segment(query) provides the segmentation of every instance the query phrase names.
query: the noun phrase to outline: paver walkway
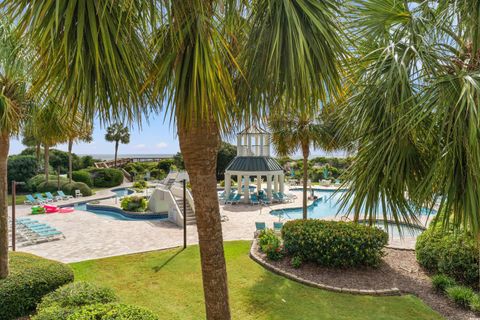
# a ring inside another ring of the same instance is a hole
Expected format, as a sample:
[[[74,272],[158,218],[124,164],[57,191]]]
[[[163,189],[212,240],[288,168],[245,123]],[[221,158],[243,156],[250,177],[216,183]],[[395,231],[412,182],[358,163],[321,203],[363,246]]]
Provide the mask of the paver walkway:
[[[52,214],[35,216],[36,220],[49,224],[63,232],[66,238],[62,240],[18,248],[19,251],[23,251],[64,262],[72,262],[160,249],[183,245],[183,229],[168,221],[128,221],[116,220],[92,213],[83,211],[76,211],[68,214]],[[222,223],[224,240],[252,240],[256,221],[265,221],[270,228],[275,220],[279,222],[279,218],[269,214],[270,210],[289,207],[301,207],[300,191],[294,203],[280,204],[275,204],[268,207],[239,204],[239,205],[220,205],[221,214],[227,216],[229,220]],[[198,243],[197,230],[195,225],[187,226],[187,240],[189,244]],[[94,196],[82,199],[82,201],[115,195],[107,190],[101,190]],[[17,216],[24,216],[29,214],[30,206],[17,206]],[[410,247],[414,244],[414,240],[405,239],[405,242],[396,245]]]

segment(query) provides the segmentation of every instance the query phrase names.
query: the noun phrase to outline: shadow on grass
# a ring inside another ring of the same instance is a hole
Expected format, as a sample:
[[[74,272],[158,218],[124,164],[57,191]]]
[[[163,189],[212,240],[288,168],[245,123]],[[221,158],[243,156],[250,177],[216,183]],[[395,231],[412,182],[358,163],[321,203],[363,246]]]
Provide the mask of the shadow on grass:
[[[158,272],[167,265],[174,259],[182,252],[185,250],[182,248],[173,253],[168,259],[161,264],[157,266],[154,266],[153,269],[154,272]]]

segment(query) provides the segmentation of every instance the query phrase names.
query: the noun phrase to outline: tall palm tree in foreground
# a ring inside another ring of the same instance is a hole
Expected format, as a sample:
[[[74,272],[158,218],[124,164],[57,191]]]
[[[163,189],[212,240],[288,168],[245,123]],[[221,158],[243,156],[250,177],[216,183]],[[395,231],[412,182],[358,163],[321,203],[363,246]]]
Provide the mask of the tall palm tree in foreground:
[[[107,128],[107,132],[105,135],[105,140],[111,142],[115,142],[114,165],[116,168],[117,164],[117,158],[119,143],[126,144],[130,143],[130,133],[128,127],[126,127],[120,123],[116,123],[114,124],[113,124]]]
[[[17,19],[21,29],[32,39],[39,51],[38,67],[42,72],[36,83],[36,88],[48,88],[48,92],[63,96],[62,101],[78,100],[78,106],[85,106],[87,116],[97,113],[104,119],[114,119],[121,116],[133,119],[145,111],[145,98],[154,98],[154,107],[164,102],[176,125],[181,149],[189,176],[195,201],[207,319],[230,319],[227,281],[220,216],[216,188],[215,169],[221,134],[228,132],[241,116],[256,115],[268,109],[264,106],[281,96],[293,105],[308,96],[315,100],[325,101],[339,85],[338,60],[341,49],[336,21],[338,2],[309,0],[287,1],[262,0],[253,2],[200,0],[170,1],[136,1],[128,0],[97,2],[93,1],[37,2],[20,0],[8,2],[7,6]],[[147,50],[142,44],[152,42],[152,47]],[[149,59],[147,52],[154,54],[153,60]]]
[[[272,137],[272,141],[278,155],[283,156],[291,155],[300,150],[302,155],[303,165],[303,219],[307,219],[307,217],[308,160],[311,148],[320,148],[326,151],[332,151],[339,148],[335,138],[335,134],[332,130],[333,126],[329,125],[322,117],[317,115],[321,108],[312,108],[312,110],[301,111],[289,110],[286,112],[279,112],[272,115],[268,121]]]
[[[0,279],[7,277],[9,273],[8,264],[8,232],[7,163],[9,148],[10,137],[19,133],[22,123],[27,112],[28,104],[26,92],[27,88],[26,67],[26,53],[21,41],[13,32],[11,21],[0,15]]]
[[[444,226],[454,225],[480,235],[480,121],[480,30],[480,3],[475,0],[401,1],[387,0],[362,0],[351,6],[350,17],[352,21],[351,36],[358,58],[352,66],[352,78],[349,97],[345,106],[345,128],[353,129],[359,148],[350,176],[352,187],[345,200],[352,199],[350,208],[354,213],[354,218],[359,220],[361,211],[372,222],[378,218],[413,223],[417,222],[420,208],[438,203]],[[379,213],[379,207],[383,207],[383,217]]]

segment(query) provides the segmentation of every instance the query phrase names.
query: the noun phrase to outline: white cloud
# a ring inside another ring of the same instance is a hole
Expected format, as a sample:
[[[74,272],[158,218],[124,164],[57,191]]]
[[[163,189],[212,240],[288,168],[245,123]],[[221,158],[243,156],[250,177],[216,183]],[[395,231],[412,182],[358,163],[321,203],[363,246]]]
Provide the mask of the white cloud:
[[[146,147],[146,145],[144,144],[139,144],[134,146],[136,147],[134,148],[141,149],[142,149]]]
[[[167,143],[163,142],[159,142],[161,143],[156,144],[156,147],[160,149],[165,148],[168,146]]]

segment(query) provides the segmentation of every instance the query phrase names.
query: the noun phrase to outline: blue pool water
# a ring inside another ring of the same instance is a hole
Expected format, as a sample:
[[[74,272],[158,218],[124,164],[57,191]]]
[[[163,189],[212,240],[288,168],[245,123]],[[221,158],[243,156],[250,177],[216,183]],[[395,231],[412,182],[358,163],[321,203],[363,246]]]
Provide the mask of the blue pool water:
[[[110,190],[115,193],[118,197],[121,197],[129,195],[134,193],[134,191],[127,188],[119,188],[115,189]]]
[[[340,208],[341,198],[344,195],[345,191],[341,191],[335,192],[331,190],[317,189],[313,189],[315,193],[313,194],[319,198],[308,207],[308,218],[316,219],[336,216],[337,214],[341,215],[345,212],[339,212]],[[302,218],[302,207],[298,208],[280,209],[271,211],[270,214],[290,219],[298,219]],[[294,193],[299,197],[301,197],[301,189],[293,189]],[[422,210],[422,214],[428,214],[428,210]],[[382,213],[381,209],[378,213]],[[430,213],[435,215],[435,212]]]

